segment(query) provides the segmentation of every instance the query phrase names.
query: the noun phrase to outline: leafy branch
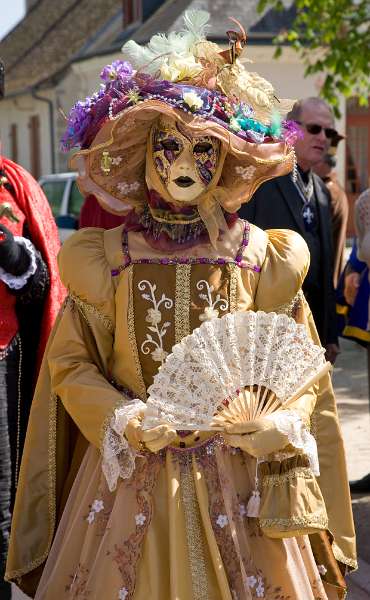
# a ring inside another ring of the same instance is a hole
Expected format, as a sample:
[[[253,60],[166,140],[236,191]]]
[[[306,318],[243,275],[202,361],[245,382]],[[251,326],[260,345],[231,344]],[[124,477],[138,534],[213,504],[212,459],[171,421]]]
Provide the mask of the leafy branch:
[[[281,56],[284,46],[288,44],[299,53],[303,61],[306,75],[325,73],[325,79],[320,93],[332,106],[337,116],[339,116],[339,96],[351,97],[356,96],[361,106],[367,105],[370,88],[370,0],[295,0],[296,16],[290,30],[280,32],[273,41],[276,45],[275,58]],[[259,0],[258,11],[263,12],[270,7],[281,12],[285,8],[282,0]]]

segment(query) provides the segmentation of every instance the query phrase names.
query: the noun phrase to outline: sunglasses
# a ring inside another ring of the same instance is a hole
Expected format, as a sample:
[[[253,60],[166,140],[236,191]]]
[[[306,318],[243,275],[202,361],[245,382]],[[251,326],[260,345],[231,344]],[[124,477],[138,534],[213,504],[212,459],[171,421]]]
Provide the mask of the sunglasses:
[[[332,139],[336,138],[338,134],[336,130],[333,128],[325,128],[318,124],[306,124],[299,121],[296,121],[298,124],[303,125],[308,132],[309,133],[313,135],[317,135],[320,134],[323,129],[325,134],[325,135],[327,139]]]

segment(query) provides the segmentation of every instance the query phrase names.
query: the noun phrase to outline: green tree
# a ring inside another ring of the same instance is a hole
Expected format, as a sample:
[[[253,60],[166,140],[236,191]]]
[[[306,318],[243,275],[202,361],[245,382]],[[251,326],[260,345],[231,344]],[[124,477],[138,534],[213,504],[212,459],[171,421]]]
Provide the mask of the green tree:
[[[277,45],[275,56],[279,57],[282,53],[284,45],[289,44],[299,53],[305,66],[305,76],[320,73],[326,74],[321,94],[333,107],[337,115],[339,115],[339,95],[343,93],[344,97],[357,96],[361,105],[367,105],[370,89],[370,0],[295,0],[296,16],[290,31],[281,31],[274,41]],[[269,7],[279,10],[285,9],[282,0],[259,0],[259,12],[262,12]]]

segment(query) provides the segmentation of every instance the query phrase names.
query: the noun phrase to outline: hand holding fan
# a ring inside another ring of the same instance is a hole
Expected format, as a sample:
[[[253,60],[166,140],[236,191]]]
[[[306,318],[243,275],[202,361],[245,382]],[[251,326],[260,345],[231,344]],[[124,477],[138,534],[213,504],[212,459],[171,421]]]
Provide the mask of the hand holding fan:
[[[332,367],[324,358],[324,349],[314,344],[308,335],[304,325],[298,324],[290,317],[273,313],[247,311],[230,314],[205,322],[179,343],[175,345],[156,375],[153,383],[148,390],[149,394],[143,424],[144,429],[151,428],[165,422],[180,430],[224,430],[226,424],[252,420],[288,406],[298,398],[323,376]]]

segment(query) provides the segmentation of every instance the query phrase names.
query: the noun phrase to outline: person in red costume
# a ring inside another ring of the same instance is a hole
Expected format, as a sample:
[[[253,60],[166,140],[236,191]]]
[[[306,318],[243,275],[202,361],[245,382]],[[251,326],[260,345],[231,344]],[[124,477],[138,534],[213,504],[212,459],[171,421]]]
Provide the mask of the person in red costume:
[[[49,334],[64,297],[64,289],[59,278],[56,259],[59,249],[58,232],[48,202],[37,182],[23,168],[0,154],[0,596],[1,600],[11,600],[11,586],[3,580],[12,511],[17,484],[18,473],[34,386],[41,360]],[[0,61],[0,100],[4,94],[4,69]]]

